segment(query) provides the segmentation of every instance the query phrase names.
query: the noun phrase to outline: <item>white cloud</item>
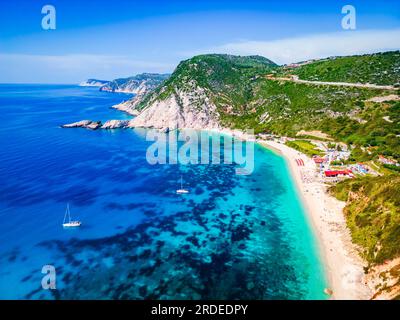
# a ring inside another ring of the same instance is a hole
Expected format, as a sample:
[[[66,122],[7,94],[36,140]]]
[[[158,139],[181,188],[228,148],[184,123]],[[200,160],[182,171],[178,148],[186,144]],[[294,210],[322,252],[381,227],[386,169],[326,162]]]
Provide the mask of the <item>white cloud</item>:
[[[175,66],[157,62],[137,60],[126,56],[115,56],[84,54],[56,55],[39,55],[17,54],[0,54],[0,65],[2,72],[0,75],[0,82],[16,82],[69,83],[75,83],[88,78],[113,79],[117,77],[130,76],[142,72],[164,72],[171,71]]]
[[[110,79],[132,75],[143,72],[172,72],[179,59],[174,59],[166,63],[137,59],[131,56],[119,55],[81,54],[55,55],[40,55],[5,53],[0,53],[0,82],[11,82],[76,83],[88,78]],[[197,54],[210,53],[224,53],[244,55],[262,55],[280,64],[337,55],[350,55],[400,49],[400,29],[384,30],[346,31],[334,33],[319,34],[285,39],[262,41],[246,40],[228,43],[209,48],[177,54],[181,58],[187,58]]]
[[[320,58],[339,55],[351,55],[369,53],[391,50],[396,50],[400,48],[400,29],[394,29],[392,30],[376,30],[354,31],[344,31],[335,33],[319,34],[294,38],[268,41],[243,41],[228,43],[215,47],[188,53],[186,55],[193,55],[203,53],[225,53],[243,55],[262,55],[280,64],[295,62],[315,58]]]

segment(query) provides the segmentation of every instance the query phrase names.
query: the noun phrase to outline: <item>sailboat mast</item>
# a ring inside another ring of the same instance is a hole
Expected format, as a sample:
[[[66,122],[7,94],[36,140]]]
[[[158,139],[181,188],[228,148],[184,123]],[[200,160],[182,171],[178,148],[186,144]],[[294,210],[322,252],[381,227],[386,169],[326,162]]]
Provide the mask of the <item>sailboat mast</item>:
[[[65,224],[66,218],[68,211],[68,205],[67,203],[67,207],[64,215],[63,224]]]
[[[68,215],[69,222],[68,220],[69,224],[71,221],[70,211],[69,206],[69,202],[67,205]]]

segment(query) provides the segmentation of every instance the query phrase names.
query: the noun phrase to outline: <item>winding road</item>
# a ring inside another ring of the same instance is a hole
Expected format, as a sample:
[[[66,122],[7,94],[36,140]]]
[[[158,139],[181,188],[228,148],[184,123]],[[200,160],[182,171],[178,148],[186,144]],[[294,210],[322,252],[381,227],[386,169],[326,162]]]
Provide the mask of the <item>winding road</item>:
[[[316,85],[338,86],[364,88],[383,90],[395,90],[397,89],[393,86],[389,85],[379,85],[366,83],[366,84],[362,83],[358,83],[338,82],[329,82],[317,81],[305,80],[299,79],[298,75],[292,75],[288,77],[279,77],[267,76],[267,79],[281,81],[288,81],[298,83],[302,83]]]

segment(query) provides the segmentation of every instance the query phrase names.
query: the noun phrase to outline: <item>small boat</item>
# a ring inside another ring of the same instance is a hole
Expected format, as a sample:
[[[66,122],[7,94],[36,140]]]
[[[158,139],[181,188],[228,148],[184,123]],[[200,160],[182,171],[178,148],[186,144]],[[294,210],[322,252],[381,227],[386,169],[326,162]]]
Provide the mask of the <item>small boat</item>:
[[[67,205],[66,211],[64,217],[63,224],[62,224],[64,228],[71,228],[80,227],[81,225],[81,221],[72,221],[71,218],[69,206],[69,202]],[[67,217],[68,215],[68,222],[66,222]]]
[[[188,194],[189,192],[189,190],[183,188],[183,184],[182,175],[181,177],[181,181],[180,179],[181,184],[181,188],[177,190],[176,191],[177,194]]]

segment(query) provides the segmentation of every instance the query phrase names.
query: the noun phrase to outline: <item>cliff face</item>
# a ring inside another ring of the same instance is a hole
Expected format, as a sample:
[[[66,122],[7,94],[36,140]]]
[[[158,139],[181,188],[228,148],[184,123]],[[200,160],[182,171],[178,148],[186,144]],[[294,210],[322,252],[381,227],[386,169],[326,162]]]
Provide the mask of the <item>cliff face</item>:
[[[138,95],[137,95],[130,100],[117,104],[112,106],[112,108],[125,112],[133,116],[137,116],[140,112],[135,109],[136,105],[140,102],[143,97],[144,96]]]
[[[142,73],[144,74],[139,74],[132,77],[115,79],[104,85],[100,89],[99,91],[132,93],[138,95],[143,95],[154,89],[170,76],[168,74],[164,74]]]
[[[130,127],[152,127],[161,129],[166,128],[172,129],[181,128],[206,129],[220,128],[219,121],[219,116],[216,107],[208,97],[204,89],[199,87],[194,87],[192,91],[184,91],[178,90],[163,100],[154,99],[143,109],[138,113],[137,117],[130,121]],[[133,107],[134,108],[141,102],[136,100]]]
[[[385,300],[400,299],[400,257],[389,261],[387,261],[383,264],[374,266],[370,269],[366,277],[366,280],[370,285],[375,293],[372,298],[376,300]]]
[[[109,83],[109,81],[105,80],[91,79],[87,79],[89,80],[84,81],[79,84],[79,86],[94,87],[101,87]]]

